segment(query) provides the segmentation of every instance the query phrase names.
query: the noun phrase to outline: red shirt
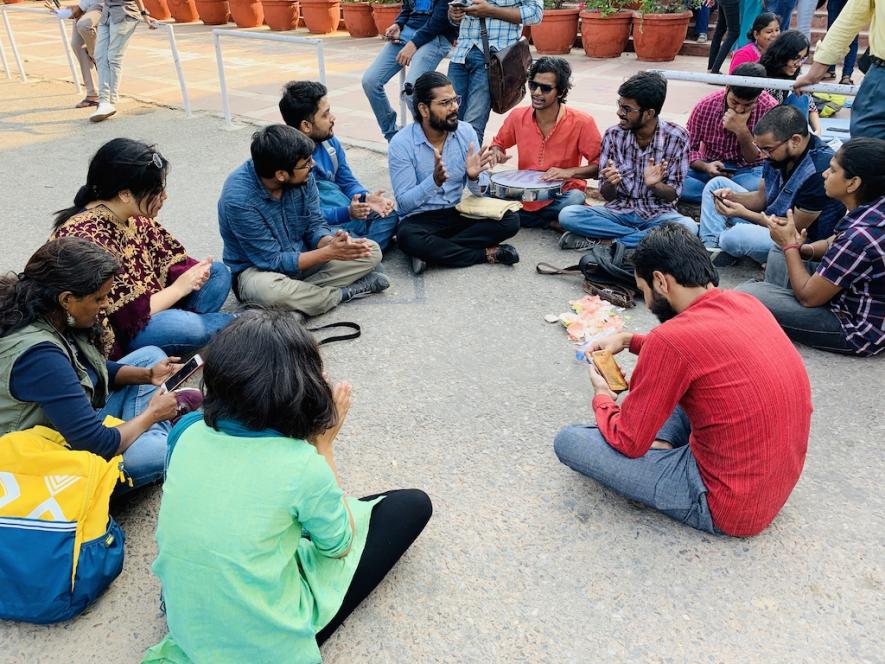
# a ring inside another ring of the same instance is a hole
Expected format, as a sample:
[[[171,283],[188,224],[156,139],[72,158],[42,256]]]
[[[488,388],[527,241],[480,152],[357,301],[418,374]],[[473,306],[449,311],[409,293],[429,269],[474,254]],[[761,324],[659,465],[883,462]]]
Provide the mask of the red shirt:
[[[510,112],[491,144],[506,150],[514,145],[518,147],[518,170],[534,170],[545,171],[551,167],[568,168],[580,167],[582,156],[590,165],[598,162],[600,152],[601,136],[594,119],[587,113],[563,105],[558,119],[548,137],[544,137],[534,118],[534,110],[530,107],[520,107]],[[573,178],[564,183],[563,192],[575,189],[586,190],[586,180]],[[525,202],[522,206],[528,211],[535,211],[549,205],[552,200],[536,202]]]
[[[660,428],[678,403],[685,410],[692,427],[689,444],[708,492],[707,500],[715,526],[731,536],[753,536],[767,527],[781,509],[798,480],[805,460],[812,408],[809,381],[802,359],[767,308],[749,294],[713,289],[696,299],[687,309],[644,336],[634,335],[629,351],[640,355],[630,381],[630,391],[620,407],[607,395],[598,395],[592,400],[599,429],[611,446],[632,459],[646,454]]]

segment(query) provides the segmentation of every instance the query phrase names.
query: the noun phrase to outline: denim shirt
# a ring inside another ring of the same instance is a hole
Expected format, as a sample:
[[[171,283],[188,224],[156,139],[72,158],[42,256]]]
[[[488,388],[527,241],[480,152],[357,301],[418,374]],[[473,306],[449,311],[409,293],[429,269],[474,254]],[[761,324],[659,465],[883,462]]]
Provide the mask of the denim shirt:
[[[250,267],[298,278],[301,273],[298,265],[301,252],[316,249],[321,237],[333,234],[323,219],[316,182],[312,173],[304,184],[286,189],[278,200],[265,187],[257,175],[252,160],[247,160],[226,179],[218,205],[219,226],[224,245],[223,260],[235,276]]]
[[[476,152],[480,150],[476,132],[468,122],[459,121],[457,130],[447,134],[441,155],[449,177],[441,187],[436,185],[433,176],[435,161],[434,149],[427,139],[420,123],[412,123],[397,133],[389,145],[389,171],[398,209],[402,218],[423,212],[454,207],[461,199],[465,185],[474,195],[481,195],[483,187],[488,184],[488,175],[483,171],[478,180],[472,181],[467,178],[465,163],[468,147],[472,143]]]

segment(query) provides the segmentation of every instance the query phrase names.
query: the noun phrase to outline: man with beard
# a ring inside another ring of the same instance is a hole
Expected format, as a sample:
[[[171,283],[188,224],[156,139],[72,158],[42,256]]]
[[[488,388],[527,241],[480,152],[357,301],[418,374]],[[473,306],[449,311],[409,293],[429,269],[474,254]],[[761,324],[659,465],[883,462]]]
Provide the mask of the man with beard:
[[[480,151],[476,133],[470,124],[457,119],[460,100],[447,77],[437,72],[427,72],[416,80],[414,87],[407,85],[406,93],[412,95],[414,122],[396,134],[389,146],[389,170],[398,207],[403,217],[397,236],[399,247],[412,258],[412,271],[418,275],[426,269],[427,263],[452,267],[462,267],[482,263],[516,264],[520,258],[514,246],[500,243],[519,232],[519,215],[508,210],[500,220],[469,218],[461,215],[455,207],[461,199],[465,185],[474,195],[480,195],[488,183],[487,169],[490,157],[487,149]]]
[[[261,306],[297,310],[309,316],[325,313],[340,303],[385,290],[390,285],[386,275],[373,271],[381,261],[381,249],[369,239],[353,239],[343,230],[334,232],[325,224],[320,207],[311,154],[315,147],[313,141],[299,131],[284,125],[272,125],[252,134],[251,158],[235,170],[226,180],[218,204],[220,230],[224,244],[223,259],[233,274],[233,291],[240,301]]]
[[[608,129],[603,138],[599,163],[600,191],[607,202],[604,206],[570,206],[563,209],[559,217],[560,226],[567,231],[560,239],[560,248],[587,251],[601,240],[617,239],[628,248],[635,247],[652,228],[667,221],[680,222],[695,233],[697,227],[693,220],[679,213],[675,206],[688,170],[688,153],[689,137],[686,129],[658,118],[666,98],[667,82],[659,73],[639,72],[619,86],[617,109],[619,124]]]
[[[516,144],[519,154],[518,169],[542,171],[544,180],[565,179],[561,196],[543,201],[524,202],[519,216],[522,227],[551,228],[561,231],[558,220],[559,212],[568,205],[583,205],[585,199],[586,179],[597,176],[600,147],[600,135],[594,119],[588,113],[565,106],[566,97],[572,86],[570,64],[563,58],[544,56],[535,61],[529,70],[528,85],[531,95],[531,107],[518,107],[509,113],[491,146],[492,165],[508,161],[507,149]]]
[[[801,473],[806,453],[812,409],[809,380],[801,358],[774,318],[757,299],[740,292],[716,288],[718,277],[700,240],[680,225],[669,223],[652,230],[634,251],[635,277],[647,305],[662,323],[648,334],[620,333],[595,341],[590,351],[607,350],[615,354],[627,349],[638,356],[626,397],[620,407],[602,375],[591,364],[589,371],[597,426],[568,426],[555,437],[555,453],[564,464],[632,500],[638,501],[699,530],[739,537],[756,535],[769,525],[786,502]]]
[[[816,136],[810,133],[804,115],[794,106],[780,105],[768,111],[754,127],[754,143],[764,158],[763,177],[756,191],[749,191],[726,177],[715,177],[704,186],[701,203],[700,236],[717,266],[733,264],[739,257],[748,256],[760,264],[765,263],[770,249],[774,246],[769,233],[768,216],[775,217],[774,223],[785,223],[787,210],[792,209],[797,230],[806,230],[809,242],[829,237],[846,210],[838,200],[827,198],[822,174],[829,166],[833,151]]]
[[[279,107],[284,122],[312,139],[316,146],[313,153],[314,171],[324,218],[333,229],[341,229],[353,236],[367,238],[374,241],[385,251],[396,230],[399,219],[392,200],[384,196],[384,189],[370,192],[354,177],[347,160],[344,147],[333,133],[335,118],[331,111],[325,85],[311,81],[292,81],[285,86]]]

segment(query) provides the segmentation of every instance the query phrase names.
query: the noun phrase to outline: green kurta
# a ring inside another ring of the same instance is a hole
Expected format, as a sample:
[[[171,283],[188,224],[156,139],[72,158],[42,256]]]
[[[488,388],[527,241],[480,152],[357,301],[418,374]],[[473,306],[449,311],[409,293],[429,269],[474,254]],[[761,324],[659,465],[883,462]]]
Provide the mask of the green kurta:
[[[157,530],[158,556],[152,568],[163,584],[169,636],[147,652],[143,662],[321,662],[315,636],[338,612],[364,549],[373,503],[347,499],[356,524],[355,536],[351,533],[341,491],[325,459],[306,441],[287,438],[274,431],[253,432],[232,421],[218,423],[222,431],[211,429],[197,413],[182,419],[170,436],[170,445],[175,445],[165,482]],[[334,558],[350,546],[350,551],[345,558]]]

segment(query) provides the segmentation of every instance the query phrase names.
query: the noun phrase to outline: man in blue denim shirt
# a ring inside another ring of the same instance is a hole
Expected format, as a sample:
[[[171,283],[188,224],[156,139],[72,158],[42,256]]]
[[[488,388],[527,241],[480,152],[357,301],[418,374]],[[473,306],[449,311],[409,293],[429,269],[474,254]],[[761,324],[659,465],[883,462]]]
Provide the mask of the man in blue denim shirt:
[[[315,163],[315,174],[323,217],[331,227],[344,230],[354,236],[367,238],[377,243],[384,252],[395,232],[399,219],[391,199],[384,197],[384,189],[369,193],[354,176],[347,161],[344,148],[333,134],[335,118],[330,109],[326,87],[319,82],[307,81],[294,81],[286,84],[279,106],[284,122],[312,139],[315,144],[313,159]]]
[[[244,302],[299,311],[309,316],[325,313],[340,303],[384,290],[390,285],[386,275],[373,271],[382,259],[377,243],[367,239],[353,239],[344,231],[333,232],[325,223],[319,205],[319,196],[312,172],[314,143],[300,132],[284,125],[271,125],[253,134],[251,148],[252,159],[241,165],[227,178],[218,203],[219,226],[224,245],[223,261],[232,270],[235,295]]]

